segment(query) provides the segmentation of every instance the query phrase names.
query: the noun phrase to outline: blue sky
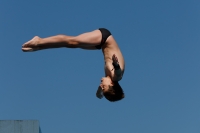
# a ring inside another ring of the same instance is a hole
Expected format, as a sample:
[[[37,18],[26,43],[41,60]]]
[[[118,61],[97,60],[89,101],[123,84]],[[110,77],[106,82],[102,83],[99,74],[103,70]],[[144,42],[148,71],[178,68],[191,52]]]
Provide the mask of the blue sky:
[[[43,133],[77,133],[81,132],[96,133],[175,133],[200,133],[200,95],[200,64],[199,60],[200,54],[200,1],[196,0],[155,0],[151,1],[147,0],[99,1],[89,0],[79,1],[57,0],[36,0],[32,1],[18,0],[0,0],[0,38],[1,42],[0,55],[0,119],[5,120],[26,120],[35,119],[40,121],[41,128]],[[126,64],[126,68],[124,76],[120,83],[124,90],[126,96],[124,100],[118,102],[112,103],[104,99],[100,100],[95,97],[95,93],[101,79],[104,75],[103,65],[104,65],[102,53],[98,50],[92,51],[77,49],[56,49],[46,50],[30,53],[23,53],[21,50],[21,45],[36,35],[42,37],[46,37],[59,34],[76,35],[99,28],[104,27],[110,30],[118,43],[125,58]]]

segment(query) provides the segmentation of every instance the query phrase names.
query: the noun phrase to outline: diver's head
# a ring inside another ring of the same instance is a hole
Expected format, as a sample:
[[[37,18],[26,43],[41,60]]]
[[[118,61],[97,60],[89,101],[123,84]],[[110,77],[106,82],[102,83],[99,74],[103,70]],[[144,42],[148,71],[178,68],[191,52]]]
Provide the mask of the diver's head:
[[[113,82],[110,77],[104,77],[101,79],[101,83],[100,86],[102,90],[103,94],[107,100],[108,100],[112,102],[120,100],[124,98],[124,94],[122,89],[118,82]]]

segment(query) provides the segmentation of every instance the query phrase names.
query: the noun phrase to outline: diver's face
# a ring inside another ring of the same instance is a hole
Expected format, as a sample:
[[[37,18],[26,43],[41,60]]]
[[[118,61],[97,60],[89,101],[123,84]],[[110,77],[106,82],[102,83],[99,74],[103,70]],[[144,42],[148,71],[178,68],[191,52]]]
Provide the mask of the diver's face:
[[[109,86],[113,86],[112,83],[111,79],[108,77],[103,77],[101,80],[101,82],[100,87],[101,87],[103,92],[107,91],[109,88]]]

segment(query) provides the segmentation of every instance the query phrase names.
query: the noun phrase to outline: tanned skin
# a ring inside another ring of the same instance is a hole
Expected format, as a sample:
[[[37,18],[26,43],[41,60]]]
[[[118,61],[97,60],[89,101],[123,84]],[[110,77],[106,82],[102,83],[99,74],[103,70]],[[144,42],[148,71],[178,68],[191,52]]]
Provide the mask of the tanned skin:
[[[77,36],[59,35],[57,35],[45,38],[41,38],[37,36],[33,37],[30,41],[27,42],[22,45],[22,51],[25,52],[29,52],[47,49],[52,48],[79,48],[89,50],[96,50],[96,46],[100,44],[102,39],[102,34],[99,30],[95,30],[93,31],[81,34]],[[119,81],[122,79],[125,67],[125,62],[123,56],[117,43],[112,35],[110,35],[107,39],[105,43],[102,47],[102,51],[104,58],[105,65],[104,67],[105,73],[105,77],[101,78],[101,82],[97,91],[96,95],[99,99],[103,97],[102,92],[108,90],[109,86],[113,86],[114,81]],[[116,71],[113,64],[113,63],[119,65],[120,67],[121,68]]]

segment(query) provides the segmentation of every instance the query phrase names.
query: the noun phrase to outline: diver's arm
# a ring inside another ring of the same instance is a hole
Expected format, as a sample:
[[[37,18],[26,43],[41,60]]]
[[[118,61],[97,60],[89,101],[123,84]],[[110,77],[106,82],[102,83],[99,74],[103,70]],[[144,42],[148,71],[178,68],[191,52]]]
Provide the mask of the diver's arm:
[[[115,81],[118,81],[122,79],[122,71],[119,64],[117,64],[113,63],[114,69],[114,77]]]
[[[113,63],[112,64],[114,68],[114,80],[117,81],[121,80],[122,78],[122,71],[119,64],[118,59],[115,54],[112,56]]]

